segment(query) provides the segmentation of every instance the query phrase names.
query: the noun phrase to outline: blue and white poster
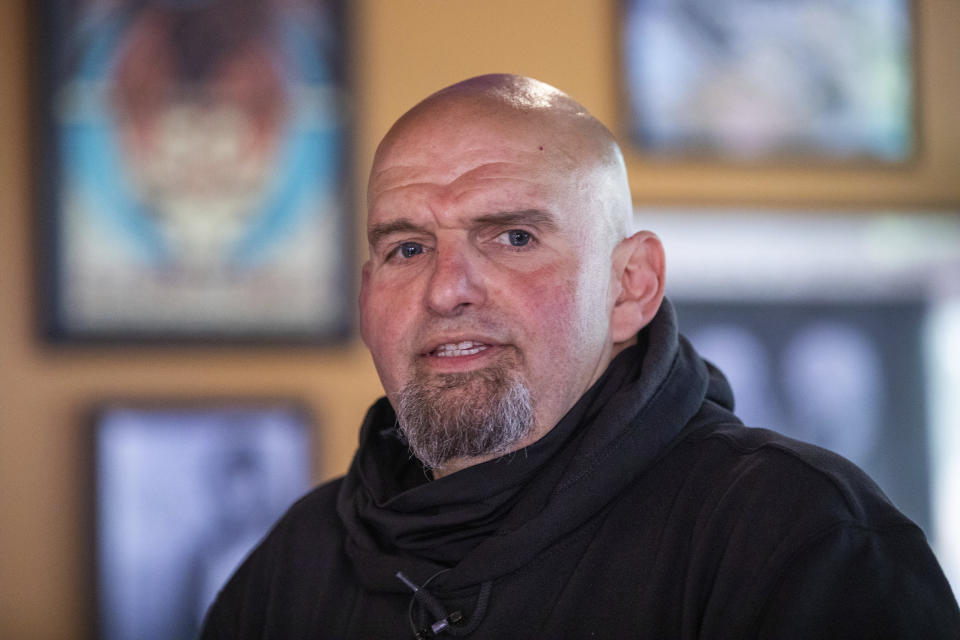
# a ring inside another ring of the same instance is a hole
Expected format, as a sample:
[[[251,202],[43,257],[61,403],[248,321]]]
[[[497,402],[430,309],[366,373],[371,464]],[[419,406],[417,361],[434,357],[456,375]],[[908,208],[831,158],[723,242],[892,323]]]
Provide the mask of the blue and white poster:
[[[44,196],[52,223],[48,235],[51,299],[49,320],[54,336],[70,338],[144,339],[317,339],[341,335],[349,324],[352,220],[347,208],[346,150],[347,134],[342,6],[317,0],[63,0],[46,13],[47,47],[52,45],[47,106],[51,127],[44,157],[53,163]]]

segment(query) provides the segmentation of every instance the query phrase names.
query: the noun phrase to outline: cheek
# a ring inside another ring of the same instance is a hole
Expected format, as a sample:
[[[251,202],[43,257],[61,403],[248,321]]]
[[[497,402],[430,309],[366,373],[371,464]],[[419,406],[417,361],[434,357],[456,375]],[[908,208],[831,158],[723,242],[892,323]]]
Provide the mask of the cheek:
[[[408,299],[402,288],[373,286],[367,285],[360,300],[360,325],[361,335],[374,360],[375,365],[386,383],[397,375],[398,363],[405,347],[404,338],[410,335],[408,323],[410,317]]]
[[[371,351],[375,351],[379,339],[382,335],[383,310],[388,308],[388,301],[383,300],[374,287],[365,284],[361,293],[359,306],[360,316],[360,330],[363,341]]]
[[[570,269],[564,277],[559,277],[554,270],[521,278],[513,292],[517,310],[523,314],[530,344],[537,345],[536,353],[529,354],[533,358],[543,358],[549,368],[594,360],[597,354],[603,349],[609,333],[609,320],[607,295],[608,283],[594,273],[587,273],[582,270]]]
[[[555,275],[548,278],[530,278],[525,280],[524,285],[513,290],[518,296],[513,307],[519,325],[523,327],[521,347],[524,371],[535,404],[543,413],[540,418],[554,423],[576,400],[586,390],[602,348],[601,334],[593,329],[591,318],[601,310],[588,307],[579,291],[576,278],[559,279]]]
[[[539,273],[528,274],[515,280],[510,290],[510,298],[514,301],[513,307],[527,329],[534,343],[547,345],[549,351],[562,350],[565,342],[575,337],[579,330],[583,306],[578,296],[576,279],[572,277],[565,278],[557,276],[555,272],[546,269]]]

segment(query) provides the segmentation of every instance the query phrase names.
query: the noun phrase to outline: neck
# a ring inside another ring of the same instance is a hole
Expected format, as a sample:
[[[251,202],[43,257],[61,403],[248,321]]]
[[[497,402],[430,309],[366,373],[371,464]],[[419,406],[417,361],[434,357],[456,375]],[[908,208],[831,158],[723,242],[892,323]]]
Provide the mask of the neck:
[[[496,456],[481,456],[479,457],[468,457],[454,458],[446,462],[442,465],[431,470],[432,478],[435,480],[452,474],[474,465],[482,463],[494,458]]]

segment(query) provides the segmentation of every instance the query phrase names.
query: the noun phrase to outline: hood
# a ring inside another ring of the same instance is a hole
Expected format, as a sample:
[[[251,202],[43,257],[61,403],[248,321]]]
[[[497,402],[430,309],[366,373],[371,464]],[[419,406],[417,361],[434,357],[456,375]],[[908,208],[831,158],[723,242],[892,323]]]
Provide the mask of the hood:
[[[654,320],[639,334],[637,343],[618,354],[601,377],[550,432],[529,447],[433,481],[407,449],[396,429],[396,417],[385,397],[372,406],[361,429],[359,449],[341,487],[337,509],[348,533],[347,550],[363,586],[373,591],[410,592],[396,576],[398,571],[421,585],[439,575],[433,583],[450,592],[482,584],[520,568],[548,546],[595,515],[661,456],[708,399],[732,410],[732,394],[721,373],[700,358],[679,333],[673,308],[666,299]]]

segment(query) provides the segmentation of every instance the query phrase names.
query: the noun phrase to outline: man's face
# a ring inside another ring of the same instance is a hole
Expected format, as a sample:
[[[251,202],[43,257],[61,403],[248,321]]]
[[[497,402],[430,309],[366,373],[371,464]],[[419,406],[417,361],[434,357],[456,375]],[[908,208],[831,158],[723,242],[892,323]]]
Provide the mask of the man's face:
[[[408,123],[380,152],[372,170],[368,192],[370,259],[364,266],[360,301],[362,333],[391,403],[396,407],[406,388],[426,386],[443,411],[496,404],[500,386],[483,382],[498,371],[525,387],[534,413],[530,431],[518,437],[516,449],[537,439],[550,429],[607,367],[612,349],[609,328],[612,241],[601,219],[604,205],[601,170],[583,165],[574,143],[542,126],[512,119],[442,110],[433,117]]]

